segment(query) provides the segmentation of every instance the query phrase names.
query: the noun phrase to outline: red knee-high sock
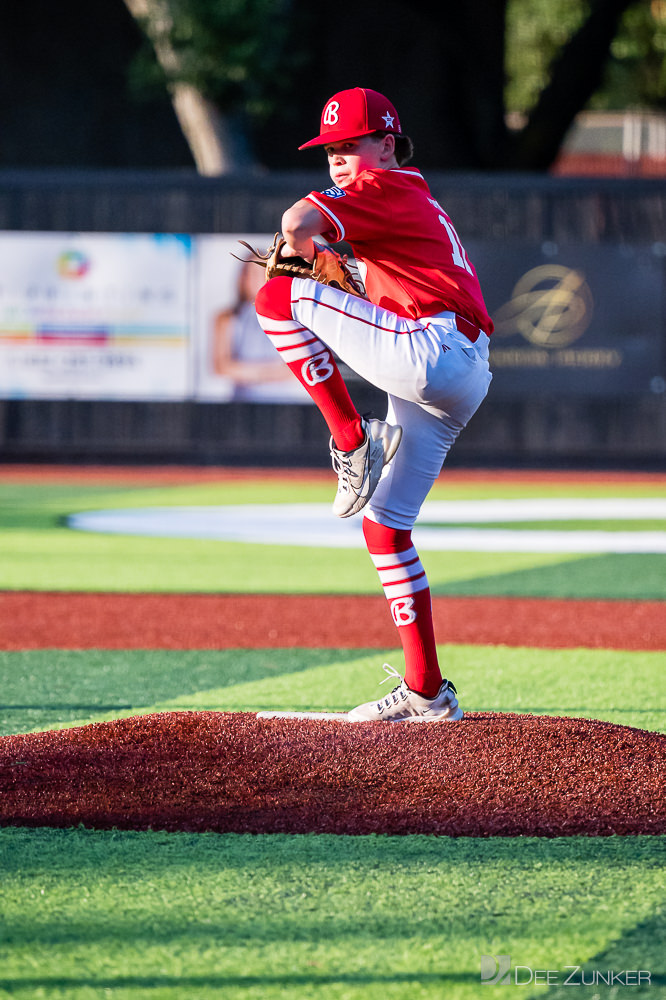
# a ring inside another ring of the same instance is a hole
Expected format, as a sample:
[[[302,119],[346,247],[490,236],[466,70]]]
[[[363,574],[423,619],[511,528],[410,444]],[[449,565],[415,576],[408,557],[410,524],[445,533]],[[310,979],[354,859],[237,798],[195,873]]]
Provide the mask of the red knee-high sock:
[[[366,545],[377,570],[395,623],[398,629],[405,657],[405,681],[410,689],[430,698],[436,696],[443,679],[439,666],[435,642],[430,591],[426,575],[411,539],[411,531],[390,528],[364,517],[363,526]]]
[[[260,325],[292,372],[305,388],[319,409],[338,448],[346,452],[357,448],[365,439],[360,417],[350,397],[335,360],[327,347],[311,331],[293,319],[291,303],[292,278],[278,275],[262,286],[256,296],[255,305]]]

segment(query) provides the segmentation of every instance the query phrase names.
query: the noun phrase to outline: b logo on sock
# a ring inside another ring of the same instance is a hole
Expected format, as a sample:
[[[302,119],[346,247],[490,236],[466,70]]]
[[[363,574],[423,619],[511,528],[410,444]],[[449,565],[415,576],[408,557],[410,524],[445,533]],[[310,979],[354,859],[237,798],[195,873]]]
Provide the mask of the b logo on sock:
[[[399,627],[410,624],[416,621],[417,615],[414,609],[414,599],[411,597],[397,598],[390,602],[390,608],[392,617],[396,626]]]
[[[334,369],[329,352],[327,351],[314,355],[301,365],[301,372],[304,382],[312,386],[326,380],[334,373]]]

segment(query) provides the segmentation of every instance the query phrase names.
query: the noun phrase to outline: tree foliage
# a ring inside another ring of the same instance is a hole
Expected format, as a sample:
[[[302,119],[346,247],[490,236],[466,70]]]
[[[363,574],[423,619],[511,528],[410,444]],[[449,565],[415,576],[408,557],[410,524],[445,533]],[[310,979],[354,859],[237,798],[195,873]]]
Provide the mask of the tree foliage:
[[[579,0],[508,0],[506,16],[505,65],[507,77],[505,100],[507,111],[511,113],[526,114],[534,104],[549,78],[549,70],[559,51],[582,25],[585,14],[584,3]]]
[[[607,75],[604,86],[592,99],[591,106],[595,109],[622,109],[628,107],[666,109],[666,0],[651,0],[629,8],[624,16],[620,31],[612,43]]]
[[[265,119],[289,90],[290,77],[284,70],[286,64],[293,69],[305,60],[305,52],[295,43],[290,0],[169,0],[171,20],[166,30],[169,43],[178,59],[178,81],[194,86],[224,113],[245,114],[256,120]],[[146,32],[146,42],[134,65],[134,85],[137,89],[152,88],[177,81],[165,79],[164,69],[155,60],[153,47]]]
[[[368,0],[354,10],[354,22],[313,6],[309,0],[149,0],[169,5],[168,43],[175,54],[179,81],[195,88],[224,115],[239,117],[260,158],[268,166],[293,166],[287,151],[309,136],[324,100],[337,90],[356,85],[371,86],[390,95],[425,140],[417,143],[420,164],[455,169],[548,169],[576,115],[585,108],[666,107],[666,0],[466,0],[463,4],[433,6],[429,0]],[[134,74],[140,85],[174,83],[145,48]]]
[[[581,28],[591,9],[589,0],[509,0],[507,7],[506,30],[506,59],[507,81],[505,92],[506,107],[509,112],[525,114],[534,106],[540,93],[548,84],[553,64],[561,50]],[[644,0],[629,6],[620,19],[617,33],[612,41],[605,64],[603,81],[590,99],[587,107],[597,110],[619,110],[627,108],[658,108],[666,106],[666,0]]]

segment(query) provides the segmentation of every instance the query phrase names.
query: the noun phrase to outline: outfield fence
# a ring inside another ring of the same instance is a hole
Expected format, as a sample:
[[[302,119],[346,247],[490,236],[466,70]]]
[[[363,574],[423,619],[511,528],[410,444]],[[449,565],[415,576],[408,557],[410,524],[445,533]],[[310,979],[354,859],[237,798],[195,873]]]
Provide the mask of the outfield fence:
[[[666,180],[493,175],[428,174],[432,192],[454,220],[477,267],[498,331],[492,342],[495,379],[489,397],[455,447],[450,459],[455,464],[661,467],[666,456]],[[211,464],[321,464],[327,460],[327,433],[319,414],[308,404],[203,400],[185,392],[179,400],[32,398],[9,394],[0,400],[0,458],[5,461],[166,461]],[[271,233],[278,228],[283,208],[307,191],[327,186],[326,173],[292,173],[205,179],[191,172],[0,171],[0,229],[10,233],[177,233],[190,235]],[[359,409],[381,411],[383,395],[353,376],[349,386]],[[537,307],[546,296],[548,319],[566,292],[563,325],[548,327]]]

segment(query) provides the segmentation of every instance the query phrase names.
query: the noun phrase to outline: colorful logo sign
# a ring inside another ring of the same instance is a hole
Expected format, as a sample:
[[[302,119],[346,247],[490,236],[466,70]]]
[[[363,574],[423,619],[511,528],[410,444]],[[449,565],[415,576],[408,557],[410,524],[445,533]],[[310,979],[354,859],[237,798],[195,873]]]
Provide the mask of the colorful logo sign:
[[[76,250],[65,250],[58,256],[56,265],[58,274],[62,278],[70,280],[76,280],[85,276],[90,271],[90,260],[83,252]]]

